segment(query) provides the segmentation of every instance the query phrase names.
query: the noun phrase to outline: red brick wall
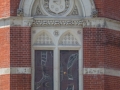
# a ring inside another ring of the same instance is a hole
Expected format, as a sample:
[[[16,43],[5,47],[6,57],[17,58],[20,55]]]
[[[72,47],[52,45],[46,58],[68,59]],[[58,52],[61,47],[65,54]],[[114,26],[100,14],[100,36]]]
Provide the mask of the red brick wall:
[[[97,67],[97,68],[102,67],[115,69],[119,69],[120,71],[120,31],[113,30],[107,29],[88,28],[84,28],[83,33],[84,40],[83,44],[84,50],[84,67],[90,68],[94,68]]]
[[[30,67],[31,65],[31,29],[28,27],[11,27],[10,30],[10,40],[11,48],[10,46],[11,52],[10,50],[11,67]]]
[[[11,27],[10,30],[10,55],[11,62],[10,63],[11,67],[31,67],[31,28],[27,27]],[[10,77],[10,90],[31,90],[31,75],[29,74],[11,74]]]
[[[0,90],[10,90],[10,75],[0,75]]]
[[[101,16],[99,17],[104,16],[104,8],[103,10],[104,4],[103,5],[104,1],[104,0],[94,0],[96,8],[98,12],[98,16]]]
[[[104,77],[105,81],[105,88],[104,86],[105,90],[120,90],[120,77],[112,76],[105,75],[105,79]]]
[[[10,75],[11,80],[10,81],[10,90],[31,90],[31,75],[25,74],[21,74],[17,75],[11,74],[13,75]]]
[[[0,68],[6,68],[10,67],[10,38],[9,40],[10,36],[10,28],[8,27],[4,28],[0,28]]]
[[[104,75],[84,75],[84,84],[83,82],[84,86],[84,90],[104,90]]]
[[[12,16],[16,16],[17,14],[17,10],[19,6],[20,2],[20,0],[11,0],[10,3],[10,15]]]
[[[5,17],[9,17],[10,15],[10,0],[0,0],[0,18]]]
[[[83,55],[84,59],[84,67],[87,68],[97,68],[104,67],[104,54],[105,56],[104,51],[104,40],[105,38],[104,29],[90,28],[84,28],[83,33],[83,40],[84,38],[83,43],[83,51],[84,49],[83,53],[84,57]]]
[[[103,16],[110,18],[118,20],[120,20],[120,12],[119,14],[120,10],[120,0],[104,0],[104,13],[105,15]]]
[[[120,70],[120,31],[110,30],[111,29],[106,29],[105,34],[106,34],[106,38],[105,51],[105,67],[108,68],[116,69]]]
[[[107,68],[120,70],[120,31],[112,30],[108,29],[90,28],[84,28],[83,32],[83,36],[84,40],[83,39],[84,55],[84,67],[87,68],[99,68],[103,67]],[[84,90],[115,90],[119,90],[120,88],[119,84],[120,82],[120,78],[115,76],[109,76],[105,75],[105,77],[101,75],[84,75]]]
[[[99,15],[97,16],[104,17],[105,17],[113,19],[120,20],[120,12],[119,14],[120,10],[120,0],[94,0],[95,2],[96,7],[99,13]]]

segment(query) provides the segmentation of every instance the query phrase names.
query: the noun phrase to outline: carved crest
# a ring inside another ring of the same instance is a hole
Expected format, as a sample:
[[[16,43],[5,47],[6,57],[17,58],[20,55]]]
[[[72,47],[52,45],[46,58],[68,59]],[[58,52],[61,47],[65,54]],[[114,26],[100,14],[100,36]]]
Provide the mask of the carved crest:
[[[43,6],[43,10],[44,9],[46,14],[54,16],[61,16],[66,14],[67,12],[69,14],[73,8],[74,2],[74,0],[41,0],[42,5],[40,6]]]
[[[49,7],[51,11],[57,14],[65,10],[65,0],[50,0],[49,3]]]

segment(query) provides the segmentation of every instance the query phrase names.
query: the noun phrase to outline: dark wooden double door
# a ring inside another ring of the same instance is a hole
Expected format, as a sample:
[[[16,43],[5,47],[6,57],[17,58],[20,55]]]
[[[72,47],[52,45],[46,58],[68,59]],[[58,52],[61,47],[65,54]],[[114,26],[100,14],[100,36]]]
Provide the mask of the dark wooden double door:
[[[53,59],[54,58],[53,51],[51,50],[36,50],[35,53],[35,78],[34,76],[35,80],[35,90],[54,90],[54,78],[53,74],[54,70]],[[78,70],[78,51],[76,50],[61,50],[60,53],[60,76],[59,74],[60,78],[60,90],[79,90],[78,81],[79,83]]]

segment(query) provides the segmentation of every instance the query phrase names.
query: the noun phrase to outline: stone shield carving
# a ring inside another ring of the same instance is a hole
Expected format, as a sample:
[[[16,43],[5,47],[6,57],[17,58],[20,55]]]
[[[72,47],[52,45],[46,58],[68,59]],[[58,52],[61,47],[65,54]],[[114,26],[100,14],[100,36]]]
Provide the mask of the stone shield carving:
[[[74,4],[74,0],[41,0],[41,3],[39,4],[43,4],[41,6],[46,15],[51,16],[62,16],[67,15],[72,11]]]
[[[52,12],[56,13],[56,14],[61,12],[65,10],[65,0],[50,0],[49,3],[49,7]]]

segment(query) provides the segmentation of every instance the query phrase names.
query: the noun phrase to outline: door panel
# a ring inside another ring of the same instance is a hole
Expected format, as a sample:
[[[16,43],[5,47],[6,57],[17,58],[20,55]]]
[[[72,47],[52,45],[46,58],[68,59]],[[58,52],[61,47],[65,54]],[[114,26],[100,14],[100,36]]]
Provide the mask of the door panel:
[[[35,90],[53,90],[53,51],[51,50],[36,50],[35,53]]]
[[[78,81],[79,81],[78,74],[78,51],[72,50],[61,50],[60,53],[60,90],[79,90]]]

